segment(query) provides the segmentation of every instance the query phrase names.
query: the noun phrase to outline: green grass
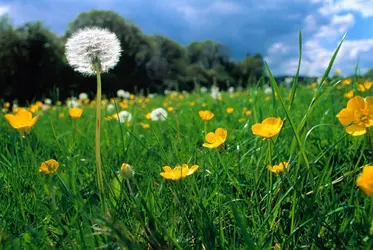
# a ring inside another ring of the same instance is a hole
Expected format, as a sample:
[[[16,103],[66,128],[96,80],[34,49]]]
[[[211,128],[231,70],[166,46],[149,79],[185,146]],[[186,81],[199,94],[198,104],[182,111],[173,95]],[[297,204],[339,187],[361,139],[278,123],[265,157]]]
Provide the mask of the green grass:
[[[273,98],[267,103],[262,89],[250,88],[230,96],[224,92],[222,101],[213,100],[209,95],[186,94],[182,100],[167,98],[168,104],[176,109],[165,121],[146,121],[145,114],[165,103],[163,97],[155,97],[143,108],[136,102],[127,109],[134,115],[130,127],[115,120],[102,121],[101,146],[106,202],[110,216],[102,212],[97,187],[94,148],[95,108],[87,105],[81,118],[76,121],[76,134],[73,142],[73,123],[65,106],[40,113],[38,121],[29,135],[22,139],[4,118],[0,118],[0,241],[3,249],[39,249],[44,248],[79,249],[146,249],[148,244],[154,249],[270,249],[279,242],[283,249],[370,249],[373,241],[369,231],[373,215],[372,200],[356,187],[356,179],[361,171],[360,167],[370,163],[372,154],[364,136],[354,137],[346,134],[335,115],[348,103],[342,94],[353,85],[339,89],[323,85],[317,92],[317,105],[307,114],[316,90],[298,85],[293,105],[287,97],[292,91],[275,85],[275,90],[282,98]],[[272,162],[289,161],[291,167],[284,173],[276,176],[266,169],[268,154],[267,141],[252,134],[250,126],[270,116],[286,118],[282,132],[273,141]],[[209,133],[219,127],[228,129],[228,139],[220,150],[203,148],[205,123],[198,117],[198,110],[211,110],[216,116],[206,124]],[[179,182],[165,180],[160,176],[161,168],[166,165],[174,166],[184,163],[199,165],[199,169],[192,175]],[[50,176],[38,173],[41,162],[55,158],[61,165],[56,174]],[[123,162],[131,164],[135,172],[135,177],[127,181],[118,174]],[[244,115],[244,106],[254,112],[248,117]],[[233,107],[234,111],[231,115],[225,112],[226,107]],[[141,122],[151,123],[149,129],[142,128]],[[303,128],[298,128],[307,113]],[[64,118],[57,117],[60,112],[66,113]],[[56,206],[50,198],[54,193]],[[363,92],[361,96],[368,96],[371,92]]]

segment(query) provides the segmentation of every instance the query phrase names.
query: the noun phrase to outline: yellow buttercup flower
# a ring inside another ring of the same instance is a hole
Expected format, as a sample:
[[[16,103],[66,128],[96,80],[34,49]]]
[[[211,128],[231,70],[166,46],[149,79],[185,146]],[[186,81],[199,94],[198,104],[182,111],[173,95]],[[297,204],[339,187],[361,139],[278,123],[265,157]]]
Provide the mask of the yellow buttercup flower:
[[[39,169],[40,174],[41,173],[50,174],[54,174],[56,172],[60,165],[57,161],[53,159],[50,159],[42,163]]]
[[[146,119],[151,120],[151,113],[148,113],[145,115]]]
[[[194,173],[199,167],[198,165],[193,165],[190,169],[187,164],[182,164],[182,166],[179,166],[179,165],[172,169],[170,166],[167,166],[163,167],[163,172],[160,173],[161,176],[166,179],[171,180],[177,181],[185,178],[185,177],[190,175]]]
[[[81,117],[83,110],[80,108],[70,108],[69,110],[69,114],[72,119],[79,119]]]
[[[266,97],[265,98],[264,100],[267,102],[270,101],[271,98],[268,96]]]
[[[246,116],[250,116],[252,113],[253,112],[249,110],[248,109],[245,113]]]
[[[314,82],[309,86],[312,88],[316,88],[317,87],[317,83],[315,82]]]
[[[272,172],[278,174],[285,171],[285,169],[287,169],[289,164],[287,163],[289,162],[281,162],[280,164],[271,166],[268,166],[267,169]]]
[[[336,75],[338,75],[342,72],[341,71],[340,69],[336,69],[335,72]]]
[[[201,110],[200,112],[199,110],[199,115],[201,119],[206,121],[210,120],[214,117],[214,113],[210,112],[212,111],[206,110]]]
[[[364,135],[366,132],[366,128],[367,128],[373,125],[373,97],[366,97],[365,99],[360,96],[356,96],[348,100],[347,107],[341,110],[337,116],[337,117],[342,125],[347,126],[345,129],[347,133],[356,136]]]
[[[364,84],[365,89],[368,90],[372,87],[373,83],[373,81],[365,81]]]
[[[25,108],[20,108],[16,114],[15,115],[11,114],[9,114],[5,115],[5,117],[8,121],[11,126],[19,131],[22,136],[26,133],[30,133],[32,127],[34,126],[38,119],[38,116],[32,117],[32,113],[24,109]]]
[[[34,104],[37,105],[40,109],[43,105],[43,103],[41,101],[38,101]]]
[[[150,124],[145,123],[141,123],[142,127],[145,129],[149,129],[150,128]]]
[[[262,123],[257,123],[255,124],[251,127],[253,134],[266,138],[271,138],[276,135],[280,132],[283,125],[283,120],[282,122],[281,118],[269,117],[262,121]]]
[[[227,109],[226,107],[226,112],[229,114],[234,112],[234,109],[230,107],[228,107]]]
[[[344,95],[344,97],[349,99],[353,97],[354,95],[354,90],[353,90],[346,92]]]
[[[171,107],[167,107],[167,111],[169,112],[173,112],[174,110],[174,108],[170,106]]]
[[[364,166],[361,176],[358,177],[356,181],[356,182],[359,187],[364,193],[370,197],[373,197],[373,166]]]
[[[59,113],[59,118],[63,118],[64,117],[64,113]]]
[[[227,137],[227,130],[226,130],[222,128],[217,128],[215,132],[216,133],[210,132],[208,133],[205,138],[207,142],[208,143],[203,143],[203,147],[210,148],[216,148],[222,145],[225,141]]]
[[[365,92],[367,90],[364,86],[363,84],[358,84],[358,88],[357,86],[359,92]]]
[[[350,79],[346,79],[342,80],[342,84],[345,85],[350,85],[352,83],[352,79],[348,78]]]
[[[8,108],[10,107],[10,103],[9,102],[5,102],[4,105],[7,109]]]

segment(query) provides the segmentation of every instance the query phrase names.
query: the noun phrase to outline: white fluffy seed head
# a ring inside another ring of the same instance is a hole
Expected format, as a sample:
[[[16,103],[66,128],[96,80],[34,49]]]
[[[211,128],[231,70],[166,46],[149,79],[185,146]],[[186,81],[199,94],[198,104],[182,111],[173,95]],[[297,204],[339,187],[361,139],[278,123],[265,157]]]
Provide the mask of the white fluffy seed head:
[[[68,63],[77,71],[85,75],[95,75],[94,64],[99,61],[102,72],[108,72],[108,70],[116,66],[120,57],[121,51],[120,43],[116,35],[108,30],[97,27],[88,27],[79,30],[72,35],[67,41],[65,47],[65,52]]]
[[[166,119],[168,114],[166,110],[162,108],[158,108],[154,109],[151,113],[151,120],[156,121],[160,120],[164,120]]]
[[[120,123],[129,122],[132,120],[132,114],[127,111],[124,110],[124,111],[119,112],[118,114],[118,118],[120,122]]]

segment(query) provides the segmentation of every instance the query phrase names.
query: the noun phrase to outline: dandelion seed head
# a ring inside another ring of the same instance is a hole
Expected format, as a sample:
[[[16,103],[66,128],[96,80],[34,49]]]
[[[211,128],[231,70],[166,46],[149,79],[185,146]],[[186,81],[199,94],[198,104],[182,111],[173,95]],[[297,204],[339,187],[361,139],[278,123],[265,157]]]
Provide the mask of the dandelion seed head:
[[[116,66],[120,57],[121,51],[120,43],[116,35],[108,30],[97,27],[89,27],[78,30],[66,41],[65,52],[68,63],[73,67],[75,71],[79,72],[85,75],[95,75],[96,73],[93,67],[94,63],[99,63],[102,72],[108,72],[108,70]]]
[[[164,120],[166,119],[168,114],[166,110],[162,108],[158,108],[154,109],[151,113],[151,120],[156,121],[160,120]]]
[[[119,112],[118,114],[118,118],[120,123],[130,122],[132,119],[132,114],[127,111],[124,110],[124,111]]]

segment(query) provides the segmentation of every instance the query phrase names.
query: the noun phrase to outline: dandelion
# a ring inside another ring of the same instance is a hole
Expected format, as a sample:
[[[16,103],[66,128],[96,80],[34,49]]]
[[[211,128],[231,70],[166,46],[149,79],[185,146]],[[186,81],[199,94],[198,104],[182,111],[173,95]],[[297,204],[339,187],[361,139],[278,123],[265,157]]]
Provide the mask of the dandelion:
[[[83,28],[72,35],[66,42],[66,57],[68,62],[75,70],[85,75],[96,75],[97,81],[96,108],[96,139],[95,143],[96,147],[96,161],[98,188],[102,195],[104,194],[103,187],[103,176],[101,166],[100,143],[101,111],[101,72],[106,72],[117,64],[119,60],[121,52],[120,42],[115,34],[107,30],[96,27],[92,27],[88,28]]]
[[[66,101],[68,102],[66,103],[68,108],[74,108],[81,107],[82,105],[81,103],[77,101],[75,97],[73,98],[72,98]]]
[[[97,71],[95,64],[99,63],[100,72],[106,72],[117,64],[119,60],[121,52],[120,42],[115,34],[105,29],[97,27],[88,27],[77,31],[66,41],[66,57],[70,65],[77,71],[85,75],[96,75]]]
[[[354,136],[358,136],[366,134],[367,128],[373,125],[373,97],[366,97],[365,99],[360,96],[356,96],[348,100],[347,107],[343,109],[338,113],[337,117],[342,125],[347,126],[345,129],[346,132]]]
[[[189,166],[186,164],[182,164],[181,166],[179,165],[173,168],[173,169],[169,166],[165,166],[162,168],[164,172],[161,172],[160,174],[163,178],[176,181],[184,179],[185,177],[193,174],[199,167],[198,165],[193,165],[190,169]]]
[[[88,94],[86,93],[80,93],[79,96],[79,100],[80,100],[84,101],[88,99]]]
[[[215,132],[210,132],[206,135],[205,140],[206,138],[207,143],[203,143],[203,147],[210,148],[216,148],[222,145],[225,141],[227,137],[227,130],[226,130],[222,128],[217,128]]]
[[[234,112],[234,108],[228,107],[227,109],[226,107],[226,111],[229,115],[230,114]]]
[[[272,88],[268,86],[264,89],[264,93],[267,95],[270,95],[272,92]]]
[[[156,121],[160,120],[164,120],[166,119],[168,114],[166,110],[162,108],[156,108],[158,109],[154,109],[150,114],[151,120]]]
[[[201,87],[200,90],[201,93],[204,94],[208,92],[208,89],[205,87]]]
[[[39,170],[40,173],[44,173],[50,175],[54,174],[56,172],[60,165],[57,161],[53,159],[49,159],[48,161],[42,162],[40,167]]]
[[[132,119],[132,114],[130,112],[126,111],[122,111],[118,113],[118,119],[120,123],[130,122]]]
[[[83,110],[80,108],[70,108],[69,111],[69,116],[73,119],[79,119],[81,117]]]
[[[210,112],[212,111],[206,110],[201,110],[200,112],[199,110],[199,115],[201,119],[206,121],[210,120],[214,117],[214,113]]]
[[[52,100],[48,98],[47,97],[44,101],[45,104],[50,105],[52,104]]]
[[[370,197],[373,197],[373,166],[364,166],[362,173],[357,179],[356,182],[359,187],[364,193]]]
[[[117,91],[117,96],[120,98],[126,98],[127,94],[126,95],[127,92],[122,89],[121,89]]]
[[[134,176],[134,172],[132,166],[128,165],[130,164],[123,163],[121,166],[120,173],[125,179],[129,179],[133,177]]]
[[[18,110],[18,111],[15,115],[11,114],[9,114],[5,115],[5,117],[8,121],[11,126],[19,131],[22,137],[23,136],[24,136],[26,132],[27,134],[30,133],[32,127],[34,126],[38,119],[38,116],[32,117],[32,113],[28,111],[27,111],[23,108],[22,108]]]
[[[251,128],[254,135],[260,136],[269,139],[267,138],[271,138],[276,135],[280,132],[283,125],[283,120],[282,122],[281,118],[269,117],[262,121],[262,123],[258,123],[254,124]]]
[[[115,111],[115,105],[111,103],[109,104],[108,104],[106,108],[107,112],[111,113]]]
[[[271,166],[268,166],[267,169],[272,172],[276,174],[278,174],[285,171],[285,169],[287,169],[289,164],[287,163],[289,162],[281,162],[280,164]]]

